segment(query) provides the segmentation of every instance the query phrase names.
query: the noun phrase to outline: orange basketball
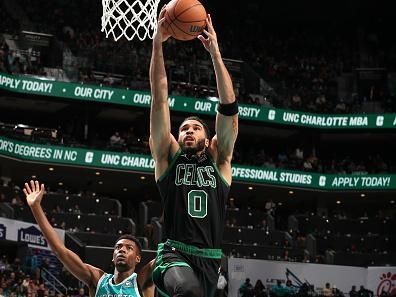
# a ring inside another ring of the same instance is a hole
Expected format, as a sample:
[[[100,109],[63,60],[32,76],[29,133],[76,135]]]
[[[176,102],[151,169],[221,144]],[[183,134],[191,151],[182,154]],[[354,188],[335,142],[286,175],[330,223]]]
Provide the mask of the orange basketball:
[[[201,33],[206,26],[206,22],[205,21],[207,17],[206,11],[202,4],[197,0],[172,0],[167,4],[166,9],[165,16],[166,20],[164,25],[170,35],[176,39],[185,41],[194,39]]]

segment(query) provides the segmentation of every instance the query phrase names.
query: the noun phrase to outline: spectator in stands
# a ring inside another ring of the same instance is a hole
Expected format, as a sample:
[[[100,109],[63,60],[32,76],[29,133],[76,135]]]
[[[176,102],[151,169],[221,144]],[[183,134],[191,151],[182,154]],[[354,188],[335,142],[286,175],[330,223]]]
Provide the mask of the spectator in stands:
[[[42,282],[41,272],[41,268],[40,267],[36,267],[33,272],[32,277],[31,277],[33,281],[38,282]]]
[[[240,286],[239,291],[241,297],[253,297],[254,295],[254,289],[251,283],[250,282],[250,278],[246,278],[245,282]]]
[[[273,201],[272,198],[271,200],[266,202],[265,205],[265,209],[268,215],[276,216],[275,215],[276,205]]]
[[[73,213],[77,214],[81,214],[81,212],[80,208],[78,204],[75,204],[73,211]]]
[[[315,259],[315,263],[320,264],[326,263],[325,262],[323,255],[316,255]]]
[[[21,61],[21,55],[18,53],[14,52],[13,51],[11,55],[9,55],[9,63],[11,71],[14,74],[23,74],[25,71],[25,67]]]
[[[295,151],[295,155],[294,156],[297,160],[302,161],[304,158],[304,153],[302,149],[298,147],[297,147]]]
[[[24,279],[23,278],[22,287],[24,288],[24,292],[28,292],[29,285],[31,281],[30,276],[31,275],[26,275]]]
[[[11,268],[17,273],[19,273],[22,269],[21,262],[19,257],[15,257],[13,264],[11,264]]]
[[[78,286],[78,280],[74,277],[71,274],[64,266],[62,269],[61,276],[61,278],[63,281],[65,285],[68,289],[77,288]]]
[[[24,287],[22,285],[23,279],[19,279],[21,280],[19,281],[17,287],[15,289],[16,296],[19,297],[26,296],[28,292],[24,291]]]
[[[42,262],[40,268],[42,268],[48,270],[50,269],[50,265],[51,266],[49,257],[45,257]]]
[[[288,292],[284,287],[281,280],[277,280],[277,284],[272,286],[270,292],[270,296],[273,297],[281,297],[286,296]]]
[[[57,214],[62,213],[63,213],[63,211],[61,207],[59,206],[61,205],[56,205],[56,207],[51,211],[54,213],[59,213]]]
[[[13,285],[17,283],[16,275],[14,271],[12,271],[9,275],[8,279],[7,280],[7,285],[10,287],[15,286]]]
[[[59,227],[60,228],[64,230],[66,230],[66,222],[64,221],[62,221]],[[77,228],[76,226],[75,228]]]
[[[264,217],[261,221],[256,227],[259,229],[268,231],[268,227],[269,227],[266,219]]]
[[[33,295],[31,296],[35,296],[36,292],[37,288],[36,290],[36,285],[32,279],[30,279],[27,287],[27,291],[28,295],[31,294]]]
[[[25,193],[27,202],[32,211],[38,225],[52,250],[60,261],[79,279],[85,283],[89,287],[90,293],[93,295],[97,288],[101,287],[101,282],[111,282],[114,284],[118,284],[128,279],[135,284],[129,288],[134,291],[138,285],[144,291],[148,290],[144,296],[153,296],[153,286],[148,282],[155,261],[152,261],[147,265],[141,269],[139,277],[134,273],[136,265],[140,262],[141,256],[141,246],[139,242],[135,237],[128,235],[121,236],[116,242],[113,254],[113,261],[115,264],[114,274],[107,274],[102,270],[93,266],[83,263],[81,259],[73,252],[65,247],[64,243],[60,239],[46,217],[41,206],[41,201],[45,191],[44,184],[39,185],[38,181],[31,181],[29,186],[26,182],[23,191]],[[112,292],[118,293],[119,291],[116,287],[112,287]]]
[[[254,296],[257,297],[267,297],[266,289],[261,280],[259,280],[261,279],[257,280],[255,285],[254,288]]]
[[[356,287],[357,286],[353,285],[349,293],[349,297],[358,297],[359,295],[357,289],[356,291]]]
[[[374,295],[373,291],[369,290],[363,287],[365,286],[361,285],[359,290],[358,293],[358,297],[373,297]]]
[[[0,49],[0,72],[6,73],[7,71],[5,64],[5,60],[4,58],[5,54],[4,51]]]
[[[13,198],[12,198],[11,202],[12,206],[22,207],[23,205],[23,203],[21,198],[17,192]]]
[[[343,291],[342,293],[334,284],[333,287],[332,292],[334,297],[344,297]]]
[[[117,130],[110,138],[110,145],[113,146],[118,146],[122,144],[123,143],[123,139],[121,137],[119,132]]]
[[[228,201],[229,201],[229,205],[227,207],[228,209],[235,210],[239,210],[239,209],[235,204],[235,198],[231,197]]]
[[[289,250],[285,249],[283,253],[283,255],[282,260],[285,261],[290,261],[289,254]],[[287,242],[286,240],[285,242]]]
[[[126,133],[125,138],[125,142],[128,147],[132,147],[138,145],[138,137],[136,136],[134,127],[129,127],[128,131]]]
[[[297,292],[295,287],[292,284],[291,280],[287,280],[286,283],[285,290],[287,291],[287,295],[290,296],[294,296],[296,293]]]
[[[237,227],[239,225],[237,219],[234,217],[232,217],[228,226],[231,227]]]
[[[44,285],[44,283],[41,283],[38,287],[36,291],[37,293],[37,297],[41,297],[48,296],[48,292],[46,292],[47,290]]]
[[[323,290],[323,296],[327,297],[331,297],[333,296],[333,292],[330,286],[330,283],[326,283],[325,286],[325,288]]]
[[[305,263],[310,263],[310,259],[309,254],[305,253],[304,252],[304,256],[302,262]]]
[[[84,288],[79,288],[78,292],[79,293],[74,296],[76,297],[87,297],[87,296],[85,292]]]
[[[307,296],[313,297],[318,296],[317,291],[316,293],[314,285],[309,285],[308,288],[307,292]],[[301,292],[301,289],[300,290]]]

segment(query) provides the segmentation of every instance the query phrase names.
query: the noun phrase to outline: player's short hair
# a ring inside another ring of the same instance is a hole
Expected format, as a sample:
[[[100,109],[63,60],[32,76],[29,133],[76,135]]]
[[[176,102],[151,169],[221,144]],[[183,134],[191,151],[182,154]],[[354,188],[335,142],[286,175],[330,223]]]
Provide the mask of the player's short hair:
[[[134,242],[138,249],[138,253],[140,256],[142,249],[142,248],[141,244],[137,238],[136,237],[129,234],[123,234],[125,235],[121,235],[116,241],[116,243],[120,240],[125,239],[130,240]]]
[[[210,130],[207,124],[200,118],[196,116],[191,116],[186,118],[185,118],[182,123],[183,124],[185,122],[189,120],[193,120],[197,121],[201,123],[204,129],[206,134],[206,138],[210,139]],[[181,126],[180,124],[179,131]]]

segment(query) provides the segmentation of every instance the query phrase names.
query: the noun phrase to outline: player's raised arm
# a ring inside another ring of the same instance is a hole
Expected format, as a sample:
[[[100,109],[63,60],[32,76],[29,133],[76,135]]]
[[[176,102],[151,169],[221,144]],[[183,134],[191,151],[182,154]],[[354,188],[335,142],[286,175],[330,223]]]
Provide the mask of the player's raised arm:
[[[217,40],[217,36],[212,24],[210,15],[208,15],[207,22],[208,30],[203,32],[207,35],[207,39],[203,35],[198,36],[205,48],[210,53],[214,67],[216,78],[217,86],[220,102],[218,109],[216,121],[216,134],[212,140],[211,147],[215,153],[216,161],[223,176],[230,185],[232,179],[231,170],[231,162],[234,146],[238,132],[238,107],[235,96],[231,79],[222,59]]]
[[[65,246],[47,219],[41,206],[41,201],[45,191],[44,184],[39,185],[39,181],[30,181],[30,186],[26,182],[23,190],[26,196],[27,202],[32,211],[36,221],[39,226],[51,249],[67,269],[77,278],[83,282],[89,287],[90,291],[95,288],[100,278],[104,272],[100,269],[84,263],[75,253],[65,247]]]
[[[152,100],[151,102],[150,121],[150,147],[153,157],[156,162],[155,173],[156,181],[167,168],[170,149],[172,143],[176,143],[176,141],[171,134],[170,113],[168,103],[168,86],[163,53],[162,43],[167,40],[170,36],[166,31],[163,26],[164,21],[165,7],[163,7],[159,15],[157,31],[153,39],[152,53],[150,67],[150,80]]]

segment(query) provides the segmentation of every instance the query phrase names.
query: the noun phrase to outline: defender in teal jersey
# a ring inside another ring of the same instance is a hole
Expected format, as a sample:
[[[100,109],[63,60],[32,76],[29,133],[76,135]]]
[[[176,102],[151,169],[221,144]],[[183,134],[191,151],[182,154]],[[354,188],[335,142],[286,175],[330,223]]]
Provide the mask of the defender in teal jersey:
[[[212,297],[215,293],[222,252],[221,247],[225,214],[225,205],[231,183],[231,161],[238,130],[238,107],[229,74],[222,60],[215,31],[209,14],[206,21],[208,29],[204,31],[206,37],[199,36],[204,48],[210,53],[216,76],[219,99],[216,121],[216,134],[212,139],[206,123],[196,117],[186,118],[180,126],[177,140],[171,133],[166,71],[165,70],[162,43],[170,37],[164,26],[164,7],[159,16],[157,32],[154,37],[150,70],[150,77],[152,97],[150,121],[150,147],[155,163],[155,177],[161,196],[164,208],[164,222],[167,241],[159,245],[153,279],[159,292],[164,296]]]
[[[120,296],[127,297],[140,297],[140,294],[137,283],[137,274],[133,273],[125,279],[120,283],[116,284],[114,282],[114,275],[110,274],[104,273],[100,279],[97,285],[95,296],[98,297],[116,297]]]
[[[83,282],[89,287],[89,296],[104,297],[117,297],[121,295],[124,297],[153,297],[154,293],[154,286],[150,285],[151,279],[151,274],[154,264],[154,260],[141,269],[138,276],[135,272],[135,268],[141,259],[141,247],[139,241],[134,237],[130,235],[123,235],[118,238],[115,245],[112,260],[115,266],[114,274],[107,274],[101,269],[85,263],[73,252],[65,247],[64,243],[60,239],[55,231],[48,221],[41,206],[41,201],[45,191],[44,184],[39,185],[38,181],[30,181],[30,185],[26,182],[24,190],[28,204],[31,209],[35,219],[53,252],[68,270],[77,278]]]

